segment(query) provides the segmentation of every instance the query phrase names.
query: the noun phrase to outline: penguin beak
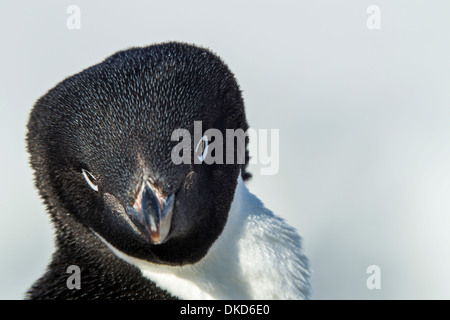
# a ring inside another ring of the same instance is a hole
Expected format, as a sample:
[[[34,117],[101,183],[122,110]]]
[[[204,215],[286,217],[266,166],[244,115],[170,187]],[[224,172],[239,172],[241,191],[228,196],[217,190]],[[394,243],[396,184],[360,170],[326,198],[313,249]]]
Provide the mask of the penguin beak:
[[[166,241],[170,231],[174,202],[174,195],[165,196],[156,190],[149,182],[145,182],[134,203],[133,206],[129,206],[126,210],[131,219],[135,225],[142,233],[151,244],[161,244]]]

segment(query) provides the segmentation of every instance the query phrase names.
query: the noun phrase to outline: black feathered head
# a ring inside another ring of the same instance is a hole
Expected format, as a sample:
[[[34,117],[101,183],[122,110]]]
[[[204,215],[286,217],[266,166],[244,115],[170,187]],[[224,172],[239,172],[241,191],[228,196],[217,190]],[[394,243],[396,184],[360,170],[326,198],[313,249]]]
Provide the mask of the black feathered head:
[[[226,135],[226,129],[248,130],[242,98],[235,78],[226,65],[214,54],[203,48],[181,43],[166,43],[118,52],[101,63],[91,67],[63,81],[36,102],[28,124],[27,142],[31,165],[35,172],[36,184],[57,226],[59,243],[63,242],[71,228],[98,235],[116,248],[132,256],[157,263],[182,264],[198,261],[220,234],[225,224],[239,174],[246,176],[244,164],[235,163],[229,164],[195,164],[193,152],[190,163],[175,164],[170,155],[178,142],[173,140],[172,135],[175,129],[185,129],[194,137],[194,121],[201,121],[203,130],[214,128]],[[199,144],[191,140],[190,145],[193,151]]]

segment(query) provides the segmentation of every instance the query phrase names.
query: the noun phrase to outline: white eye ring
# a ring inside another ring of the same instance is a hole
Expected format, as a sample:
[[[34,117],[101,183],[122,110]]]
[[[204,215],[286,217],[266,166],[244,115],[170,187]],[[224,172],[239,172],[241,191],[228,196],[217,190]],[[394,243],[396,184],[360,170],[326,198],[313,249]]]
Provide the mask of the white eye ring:
[[[195,152],[198,153],[198,150],[203,141],[203,143],[202,148],[203,146],[202,155],[196,157],[202,162],[204,161],[208,153],[208,138],[207,136],[203,136],[199,141],[197,144],[196,149],[195,147]]]
[[[91,188],[97,192],[98,191],[98,187],[96,178],[88,171],[84,169],[82,169],[82,173],[86,181]]]

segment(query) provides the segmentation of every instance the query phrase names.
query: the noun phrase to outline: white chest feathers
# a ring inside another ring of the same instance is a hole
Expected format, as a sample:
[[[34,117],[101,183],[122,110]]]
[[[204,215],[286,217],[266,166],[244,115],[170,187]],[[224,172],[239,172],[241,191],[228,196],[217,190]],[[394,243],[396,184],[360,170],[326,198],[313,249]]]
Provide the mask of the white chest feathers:
[[[301,238],[295,230],[266,208],[257,197],[250,193],[240,177],[230,211],[227,223],[222,233],[204,258],[195,264],[183,266],[168,266],[155,264],[129,256],[108,244],[117,256],[138,267],[145,277],[178,298],[191,300],[200,299],[308,299],[310,294],[308,261],[301,251]]]

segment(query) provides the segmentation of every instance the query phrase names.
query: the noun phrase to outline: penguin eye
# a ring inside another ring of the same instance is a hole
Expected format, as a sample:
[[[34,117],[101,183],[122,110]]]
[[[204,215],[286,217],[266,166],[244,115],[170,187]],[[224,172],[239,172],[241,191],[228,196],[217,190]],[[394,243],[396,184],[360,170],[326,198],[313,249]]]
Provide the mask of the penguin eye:
[[[203,136],[197,144],[195,151],[199,160],[203,162],[206,157],[208,153],[208,138],[207,136]]]
[[[88,171],[84,169],[82,169],[82,173],[86,181],[93,190],[98,191],[98,184],[96,178]]]

